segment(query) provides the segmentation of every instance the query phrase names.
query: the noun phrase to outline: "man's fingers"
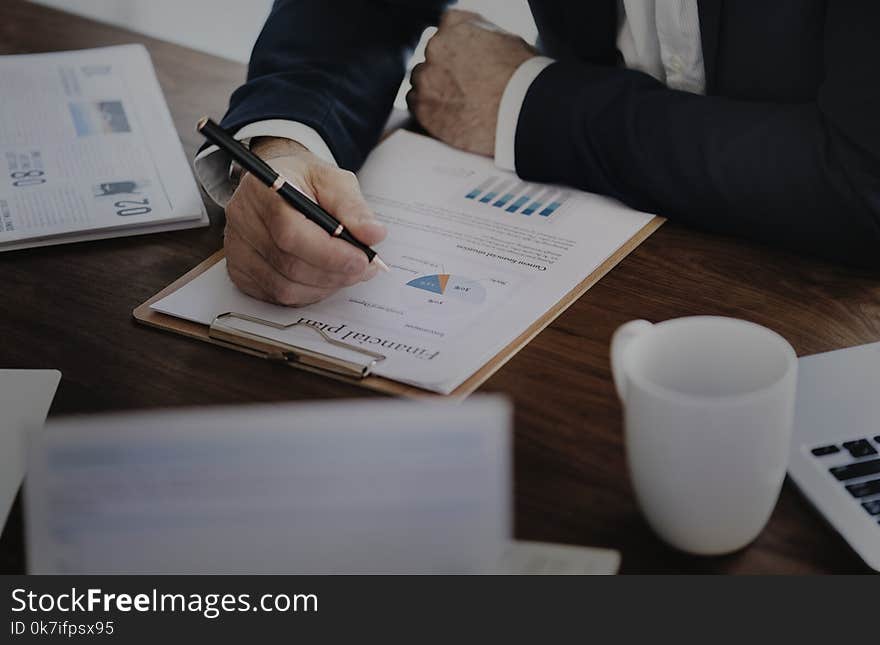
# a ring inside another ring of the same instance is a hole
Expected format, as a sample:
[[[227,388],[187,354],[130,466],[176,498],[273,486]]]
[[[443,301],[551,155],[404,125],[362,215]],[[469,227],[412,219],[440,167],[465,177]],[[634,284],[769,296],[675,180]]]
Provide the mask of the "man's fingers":
[[[406,94],[406,102],[409,111],[415,120],[427,128],[423,123],[426,110],[430,101],[424,95],[424,94],[414,87]]]
[[[236,244],[243,244],[252,247],[265,261],[286,278],[292,282],[320,288],[336,289],[356,284],[362,280],[362,275],[346,273],[329,268],[323,268],[310,265],[301,258],[295,255],[281,251],[274,243],[266,231],[262,246],[255,245],[250,237],[231,227],[227,227],[225,235],[227,245]]]
[[[367,258],[363,252],[338,238],[334,238],[316,224],[308,220],[300,213],[283,203],[278,205],[265,215],[267,227],[276,245],[281,252],[296,256],[308,264],[325,270],[351,274],[360,274],[367,269]]]
[[[377,244],[385,238],[387,232],[384,225],[379,222],[361,194],[358,182],[354,174],[350,172],[330,167],[318,167],[312,174],[312,182],[319,204],[335,217],[359,240],[368,245]]]
[[[314,303],[332,294],[335,289],[321,288],[293,282],[277,271],[253,248],[232,237],[226,244],[227,264],[230,277],[237,286],[250,295],[286,306],[300,306]]]
[[[281,252],[297,256],[308,264],[325,270],[353,275],[361,275],[366,269],[368,264],[366,255],[359,249],[338,238],[333,237],[316,224],[308,220],[300,213],[283,204],[269,215],[268,228],[273,239]]]
[[[224,244],[226,251],[228,274],[240,290],[256,298],[289,306],[307,305],[325,298],[340,289],[374,277],[379,268],[369,263],[363,251],[333,236],[288,204],[277,194],[246,173],[226,209],[227,223]],[[321,161],[299,145],[290,155],[272,158],[271,164],[308,197],[321,204],[357,236],[369,245],[384,238],[384,227],[376,222],[360,193],[355,176]]]
[[[332,268],[317,267],[307,263],[299,257],[277,251],[275,257],[268,263],[290,281],[308,286],[334,290],[354,285],[362,281],[364,277],[364,272],[353,272],[349,273],[337,271]]]
[[[425,67],[425,63],[419,63],[412,68],[410,75],[410,82],[413,87],[417,87],[419,83],[420,78],[424,71]]]
[[[369,262],[361,250],[331,235],[288,204],[278,195],[256,181],[252,176],[246,175],[227,209],[230,234],[242,237],[242,242],[259,254],[268,265],[291,282],[321,289],[336,289],[353,284],[365,278]],[[374,244],[385,237],[384,227],[376,221],[361,195],[354,174],[324,164],[314,164],[307,169],[309,174],[293,179],[299,188],[333,214],[357,237],[367,244]]]
[[[227,262],[227,271],[232,281],[240,291],[254,298],[266,301],[270,299],[268,295],[258,283],[236,266]]]
[[[436,89],[438,85],[442,87],[447,87],[450,80],[450,76],[442,66],[434,65],[427,63],[422,63],[413,68],[414,75],[411,79],[411,88],[406,97],[407,104],[410,109],[421,100],[427,99],[436,95]]]
[[[226,208],[226,219],[227,223],[225,236],[236,235],[242,238],[245,242],[259,251],[267,261],[271,261],[270,254],[275,245],[263,219],[260,215],[261,210],[268,207],[264,202],[253,202],[253,196],[245,196],[246,190],[240,187]],[[255,190],[260,190],[263,186],[257,186]]]
[[[335,267],[323,268],[314,267],[297,255],[283,251],[277,246],[262,217],[253,209],[261,206],[242,204],[240,200],[246,198],[242,196],[235,199],[227,208],[227,225],[225,234],[227,244],[246,244],[258,252],[266,262],[291,281],[323,288],[338,288],[355,284],[360,280],[360,276],[339,271]],[[264,208],[273,208],[272,204],[262,206]]]

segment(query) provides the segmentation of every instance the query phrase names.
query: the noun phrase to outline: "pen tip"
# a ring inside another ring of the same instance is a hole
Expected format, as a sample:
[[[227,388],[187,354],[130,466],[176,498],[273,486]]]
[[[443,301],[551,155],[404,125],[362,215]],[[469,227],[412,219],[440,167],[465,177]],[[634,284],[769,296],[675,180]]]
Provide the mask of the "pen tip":
[[[198,120],[197,125],[197,131],[201,131],[207,123],[210,117],[204,116]]]
[[[390,269],[378,255],[377,255],[372,259],[380,269],[385,272],[390,272]]]

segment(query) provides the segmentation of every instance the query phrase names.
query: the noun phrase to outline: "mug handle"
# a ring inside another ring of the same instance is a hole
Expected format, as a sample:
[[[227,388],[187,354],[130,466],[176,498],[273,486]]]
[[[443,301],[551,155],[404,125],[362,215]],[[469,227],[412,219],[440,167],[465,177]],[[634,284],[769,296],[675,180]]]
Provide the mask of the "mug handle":
[[[624,324],[617,329],[612,336],[610,352],[612,374],[617,393],[622,402],[626,400],[626,376],[623,369],[623,355],[626,347],[638,336],[653,327],[653,323],[646,320],[634,320]]]

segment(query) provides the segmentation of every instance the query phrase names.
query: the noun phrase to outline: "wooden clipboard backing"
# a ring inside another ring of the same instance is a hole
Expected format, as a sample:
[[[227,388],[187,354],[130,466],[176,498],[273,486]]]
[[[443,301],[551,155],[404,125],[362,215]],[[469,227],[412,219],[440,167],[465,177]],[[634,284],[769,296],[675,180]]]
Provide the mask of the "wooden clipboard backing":
[[[611,256],[515,339],[451,393],[449,397],[462,399],[471,394],[521,349],[666,221],[661,217],[654,217]],[[151,309],[152,304],[178,290],[202,274],[224,257],[224,253],[221,249],[133,310],[133,318],[139,323],[256,356],[264,357],[259,353],[209,337],[207,326],[164,314]],[[443,397],[441,395],[374,375],[358,379],[327,373],[294,363],[287,363],[292,367],[314,372],[330,378],[351,383],[390,395],[410,397]]]

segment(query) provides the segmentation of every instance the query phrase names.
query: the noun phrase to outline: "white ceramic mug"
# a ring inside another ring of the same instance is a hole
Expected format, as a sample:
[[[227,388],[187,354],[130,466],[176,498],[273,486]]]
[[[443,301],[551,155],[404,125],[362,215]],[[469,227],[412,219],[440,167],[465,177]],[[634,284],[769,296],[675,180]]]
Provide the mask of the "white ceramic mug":
[[[673,546],[694,554],[717,555],[740,549],[755,539],[767,522],[776,502],[785,474],[793,422],[797,367],[797,355],[783,336],[756,324],[731,318],[702,316],[675,319],[655,324],[640,319],[623,325],[615,332],[611,346],[612,369],[617,390],[623,404],[627,459],[638,502],[654,531]]]

